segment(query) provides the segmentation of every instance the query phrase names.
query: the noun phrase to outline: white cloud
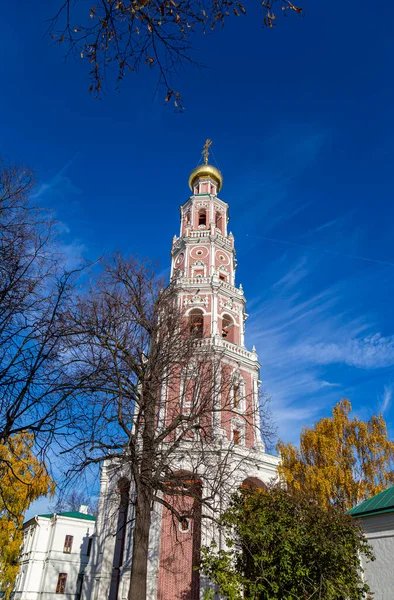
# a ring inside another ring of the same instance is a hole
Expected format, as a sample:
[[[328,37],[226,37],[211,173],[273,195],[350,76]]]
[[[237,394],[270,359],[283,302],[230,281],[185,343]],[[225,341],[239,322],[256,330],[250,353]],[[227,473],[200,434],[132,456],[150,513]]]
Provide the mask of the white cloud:
[[[247,324],[247,339],[256,344],[262,369],[261,378],[266,391],[272,398],[272,408],[278,427],[280,438],[298,443],[300,430],[303,425],[310,426],[318,419],[330,413],[334,405],[344,396],[352,397],[357,391],[357,379],[362,376],[349,371],[349,367],[365,371],[394,366],[394,336],[384,334],[368,313],[364,312],[362,304],[355,306],[353,291],[357,290],[357,297],[363,297],[363,290],[376,288],[376,277],[380,277],[379,268],[362,271],[347,279],[337,280],[334,284],[319,289],[315,282],[324,280],[320,275],[324,268],[320,257],[303,256],[289,264],[288,255],[285,260],[277,260],[266,267],[264,285],[255,291],[258,301]],[[387,409],[390,405],[391,396],[388,389],[385,396]],[[274,275],[267,286],[268,272]]]
[[[392,383],[391,385],[387,385],[384,387],[384,391],[380,407],[380,412],[383,414],[387,411],[390,406],[393,394],[394,385]]]
[[[84,256],[87,250],[86,245],[77,239],[75,239],[69,243],[63,243],[60,247],[60,251],[64,258],[65,264],[66,269],[71,270],[78,268],[82,264],[84,260]]]
[[[52,206],[54,201],[67,199],[72,195],[77,195],[81,194],[81,190],[73,184],[71,180],[65,173],[79,154],[77,153],[55,174],[53,178],[46,182],[40,183],[32,196],[33,200],[47,201],[49,198],[51,201]]]
[[[333,226],[339,222],[339,219],[335,219],[331,220],[322,224],[323,225],[318,226],[313,230],[313,233],[316,233],[320,232],[325,229],[329,228]],[[312,232],[308,232],[311,233],[312,233]]]
[[[314,163],[327,139],[327,132],[322,130],[312,130],[304,123],[301,130],[296,127],[291,131],[287,125],[272,137],[262,140],[261,147],[256,150],[256,159],[254,165],[250,164],[238,180],[240,189],[235,192],[243,205],[242,216],[237,221],[237,226],[245,231],[251,232],[256,228],[251,226],[251,213],[253,213],[253,225],[258,227],[260,235],[265,235],[270,231],[288,221],[311,205],[311,201],[298,202],[289,207],[287,200],[292,188],[293,180]]]
[[[394,365],[394,336],[385,337],[379,332],[367,336],[350,339],[343,338],[343,341],[330,343],[320,342],[310,342],[302,343],[297,346],[297,352],[305,359],[313,360],[317,364],[330,364],[341,363],[359,368],[370,369],[389,367]]]

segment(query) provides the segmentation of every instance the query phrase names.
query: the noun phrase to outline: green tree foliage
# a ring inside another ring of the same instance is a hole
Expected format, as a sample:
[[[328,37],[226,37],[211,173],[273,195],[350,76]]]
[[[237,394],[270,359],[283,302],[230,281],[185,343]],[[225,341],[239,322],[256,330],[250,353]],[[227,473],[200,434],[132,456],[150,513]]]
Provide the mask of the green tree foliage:
[[[217,586],[220,592],[229,600],[240,600],[244,598],[251,600],[342,600],[346,598],[357,600],[369,598],[369,587],[363,582],[359,559],[361,553],[373,561],[373,556],[360,528],[351,518],[338,508],[331,506],[325,509],[305,495],[291,493],[278,485],[269,490],[243,489],[234,496],[222,519],[227,550],[219,550],[213,546],[203,549],[202,569]]]
[[[300,450],[291,444],[279,443],[277,448],[281,456],[281,463],[279,467],[279,473],[288,488],[298,491],[305,489],[324,507],[334,503],[346,511],[360,502],[382,491],[394,483],[394,443],[388,439],[386,424],[382,415],[374,415],[366,422],[360,420],[356,417],[350,418],[351,406],[349,400],[343,399],[334,407],[331,417],[321,418],[312,429],[304,427],[300,437]]]

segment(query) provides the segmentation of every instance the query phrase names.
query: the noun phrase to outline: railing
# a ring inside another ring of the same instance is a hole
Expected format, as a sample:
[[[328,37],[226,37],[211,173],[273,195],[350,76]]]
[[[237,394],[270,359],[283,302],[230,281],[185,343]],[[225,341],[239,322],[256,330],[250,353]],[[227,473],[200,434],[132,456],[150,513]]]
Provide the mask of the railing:
[[[238,356],[244,358],[246,358],[252,361],[257,361],[257,353],[248,351],[247,349],[227,341],[219,337],[214,337],[212,338],[204,338],[196,340],[196,346],[203,348],[206,347],[215,349],[215,348],[228,350]]]
[[[177,281],[178,281],[180,286],[194,285],[209,284],[213,283],[229,291],[233,294],[243,296],[243,288],[237,288],[231,284],[222,280],[215,275],[211,277],[178,277]]]
[[[231,241],[226,237],[221,234],[222,233],[216,232],[216,235],[218,238],[220,240],[230,247],[232,248],[233,244],[232,239]]]
[[[194,230],[190,231],[188,236],[183,237],[188,237],[192,239],[197,239],[215,237],[231,250],[233,246],[233,241],[228,239],[227,237],[223,235],[217,230],[212,234],[211,231],[208,227],[207,229],[198,230]]]
[[[239,295],[243,295],[243,290],[241,289],[239,289],[232,285],[227,282],[223,281],[219,279],[219,280],[221,287]]]
[[[211,277],[181,277],[177,279],[181,285],[206,284],[212,283],[211,282]]]
[[[210,235],[210,230],[199,230],[197,231],[192,231],[190,232],[189,237],[194,238],[202,238],[209,237]]]

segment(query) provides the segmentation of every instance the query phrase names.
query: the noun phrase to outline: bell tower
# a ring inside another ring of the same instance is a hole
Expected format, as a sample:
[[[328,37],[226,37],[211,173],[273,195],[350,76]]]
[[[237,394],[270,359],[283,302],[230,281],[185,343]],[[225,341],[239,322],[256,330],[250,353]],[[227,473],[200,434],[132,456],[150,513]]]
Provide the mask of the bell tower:
[[[179,300],[185,315],[189,319],[190,329],[208,345],[220,350],[237,383],[233,389],[236,404],[234,422],[230,424],[215,419],[214,434],[226,434],[229,440],[237,444],[264,447],[261,440],[258,405],[259,366],[255,349],[247,350],[245,346],[245,323],[247,316],[245,309],[246,302],[242,286],[236,287],[235,276],[237,263],[233,234],[228,230],[229,216],[229,205],[218,196],[223,184],[223,176],[217,168],[208,163],[211,141],[207,140],[203,152],[204,162],[190,173],[189,182],[192,195],[180,208],[180,236],[173,238],[171,257],[171,280],[179,285]],[[237,417],[246,401],[237,401],[237,393],[240,398],[247,398],[251,406],[243,407],[254,415],[253,422],[242,423]]]
[[[173,381],[168,377],[161,391],[157,429],[183,411],[190,416],[192,402],[187,391],[205,388],[201,377],[207,365],[208,378],[216,384],[208,387],[206,410],[193,433],[174,444],[166,475],[177,473],[177,484],[169,480],[158,493],[151,509],[149,547],[147,600],[202,600],[206,591],[213,586],[198,570],[201,546],[209,545],[214,540],[220,550],[223,538],[215,522],[234,491],[243,485],[262,487],[276,476],[278,457],[267,454],[261,436],[259,402],[260,366],[255,348],[250,350],[245,347],[246,300],[242,286],[236,284],[236,257],[233,236],[229,230],[229,206],[220,196],[224,179],[219,169],[208,163],[211,141],[207,140],[203,152],[203,162],[191,172],[189,179],[190,197],[180,206],[180,234],[173,238],[171,253],[171,282],[175,289],[175,296],[190,332],[192,332],[197,355],[204,368],[189,377],[188,372]],[[87,566],[84,599],[123,600],[127,598],[132,560],[134,482],[130,483],[127,521],[122,539],[125,561],[120,568],[116,553],[117,525],[109,498],[116,497],[116,487],[121,480],[111,477],[111,466],[109,461],[102,469],[99,515],[97,525],[95,556]],[[115,577],[117,582],[116,590],[110,583]],[[178,514],[178,520],[174,518],[174,508]],[[163,439],[163,452],[167,451]]]

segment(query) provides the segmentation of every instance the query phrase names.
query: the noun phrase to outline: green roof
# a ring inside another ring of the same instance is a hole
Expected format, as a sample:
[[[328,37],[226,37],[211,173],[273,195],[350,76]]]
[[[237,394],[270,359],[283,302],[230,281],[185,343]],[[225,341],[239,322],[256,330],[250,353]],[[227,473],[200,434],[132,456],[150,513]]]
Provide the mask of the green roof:
[[[79,519],[87,520],[91,521],[95,521],[96,517],[92,515],[79,512],[80,511],[73,511],[69,512],[66,512],[56,513],[57,516]],[[55,513],[52,513],[48,514],[41,514],[37,516],[39,517],[47,518],[51,518],[53,517]]]
[[[357,506],[351,509],[349,513],[352,517],[357,518],[371,516],[385,513],[394,512],[394,486],[393,486],[366,500]]]

